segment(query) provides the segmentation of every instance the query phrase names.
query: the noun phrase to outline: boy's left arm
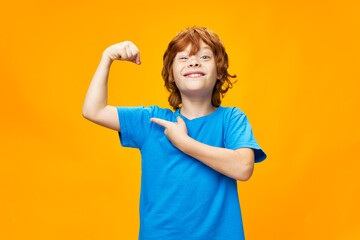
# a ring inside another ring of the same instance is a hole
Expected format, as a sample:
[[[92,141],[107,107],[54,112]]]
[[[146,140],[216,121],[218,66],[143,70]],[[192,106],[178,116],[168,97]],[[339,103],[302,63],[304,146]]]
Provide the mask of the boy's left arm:
[[[218,147],[214,147],[200,142],[188,136],[186,124],[182,118],[179,115],[176,122],[167,121],[163,119],[156,118],[152,118],[149,120],[166,128],[164,132],[173,145],[183,152],[193,157],[219,172],[229,177],[242,181],[248,181],[252,174],[254,167],[254,150],[250,148],[240,148],[236,150],[229,149]]]
[[[249,180],[253,172],[254,166],[254,150],[251,148],[240,148],[236,150],[229,149],[218,147],[211,146],[200,142],[188,136],[178,143],[178,149],[202,162],[208,166],[219,172],[232,178],[236,179],[240,181],[245,181]]]

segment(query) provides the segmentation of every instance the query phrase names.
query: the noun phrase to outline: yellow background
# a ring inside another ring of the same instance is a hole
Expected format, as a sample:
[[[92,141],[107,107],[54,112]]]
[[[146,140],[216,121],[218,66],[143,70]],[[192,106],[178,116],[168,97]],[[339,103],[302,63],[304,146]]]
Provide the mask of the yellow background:
[[[237,74],[238,81],[225,97],[221,106],[236,106],[247,114],[256,139],[268,156],[264,162],[255,165],[254,173],[249,181],[237,183],[246,239],[360,239],[359,176],[359,115],[360,11],[358,1],[163,1],[23,1],[2,3],[1,16],[1,94],[0,229],[0,240],[27,239],[74,239],[81,240],[104,239],[137,239],[139,224],[140,165],[141,155],[137,149],[121,147],[117,132],[92,123],[82,116],[82,107],[88,87],[99,63],[103,51],[111,45],[128,40],[133,42],[141,52],[141,66],[129,62],[115,61],[111,66],[108,88],[108,104],[115,106],[155,105],[169,107],[161,73],[163,55],[170,40],[181,30],[189,26],[205,26],[219,35],[229,55],[229,74]]]

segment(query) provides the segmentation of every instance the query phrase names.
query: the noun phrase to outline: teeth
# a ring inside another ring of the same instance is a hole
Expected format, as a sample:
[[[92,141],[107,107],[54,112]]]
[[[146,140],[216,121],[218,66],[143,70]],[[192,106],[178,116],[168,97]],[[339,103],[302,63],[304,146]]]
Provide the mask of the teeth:
[[[202,74],[190,74],[186,76],[194,76],[192,77],[202,76]]]

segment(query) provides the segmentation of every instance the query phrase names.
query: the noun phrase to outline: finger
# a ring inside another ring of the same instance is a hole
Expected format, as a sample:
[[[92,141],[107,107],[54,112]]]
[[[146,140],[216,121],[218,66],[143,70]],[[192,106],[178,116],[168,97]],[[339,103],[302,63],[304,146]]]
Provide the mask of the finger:
[[[130,52],[129,46],[126,46],[125,48],[127,55],[128,58],[130,58],[132,55],[131,50]],[[132,59],[128,59],[130,60],[132,60]]]
[[[136,45],[132,43],[131,45],[138,53],[139,51],[139,50]]]
[[[141,64],[140,58],[140,54],[139,52],[136,56],[136,63]]]
[[[154,122],[164,127],[167,127],[169,123],[170,122],[162,119],[156,118],[150,118],[150,121],[153,122]]]
[[[184,124],[185,123],[183,119],[179,116],[178,115],[177,120],[178,124],[180,122],[182,124]]]
[[[131,52],[134,57],[135,55],[134,61],[135,63],[140,64],[141,64],[140,58],[140,54],[136,47],[134,45],[130,45],[129,47]]]

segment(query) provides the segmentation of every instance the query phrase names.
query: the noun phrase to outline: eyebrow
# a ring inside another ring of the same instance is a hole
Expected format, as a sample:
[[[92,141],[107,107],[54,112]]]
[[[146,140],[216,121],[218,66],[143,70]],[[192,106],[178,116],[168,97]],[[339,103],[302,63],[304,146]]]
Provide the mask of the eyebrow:
[[[213,50],[209,47],[207,46],[206,46],[201,49],[199,51],[207,49],[211,51]],[[181,53],[189,53],[185,51],[181,51],[183,52],[178,52]]]

